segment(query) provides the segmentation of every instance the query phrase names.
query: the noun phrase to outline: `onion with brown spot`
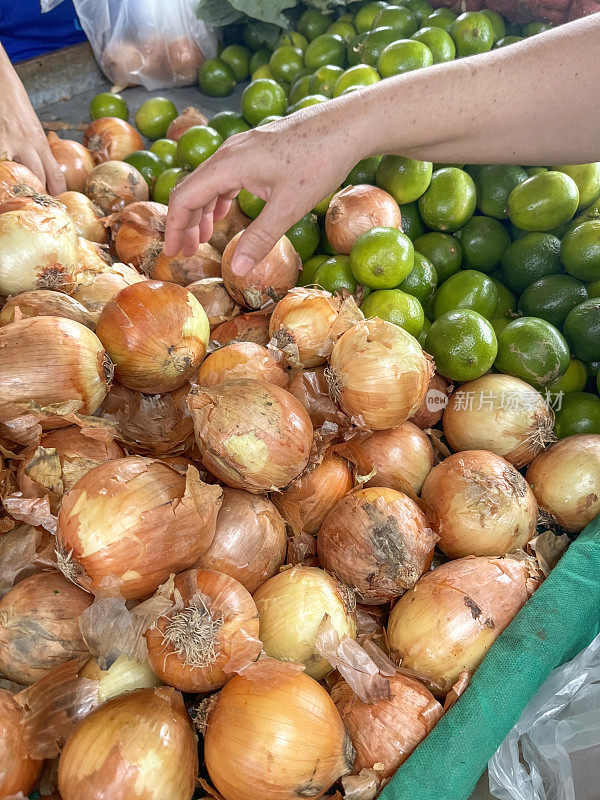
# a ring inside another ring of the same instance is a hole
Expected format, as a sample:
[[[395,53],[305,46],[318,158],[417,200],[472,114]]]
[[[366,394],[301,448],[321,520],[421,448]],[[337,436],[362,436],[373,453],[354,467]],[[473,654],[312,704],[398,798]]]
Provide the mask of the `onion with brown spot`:
[[[399,206],[391,195],[378,187],[367,184],[343,187],[331,199],[325,218],[325,231],[329,242],[337,253],[349,254],[359,236],[375,227],[388,227],[401,229],[401,214]]]
[[[221,255],[208,243],[200,243],[195,254],[188,256],[165,256],[162,241],[156,240],[145,252],[140,262],[140,268],[148,277],[159,280],[170,281],[185,286],[201,279],[221,277]]]
[[[44,186],[34,173],[25,166],[17,162],[9,161],[0,161],[0,203],[1,203],[25,191],[36,193],[42,193],[46,190]]]
[[[131,203],[148,200],[149,194],[148,184],[139,171],[132,166],[122,161],[111,160],[97,165],[90,173],[86,181],[85,194],[101,209],[104,214],[109,214],[120,210]]]
[[[211,340],[222,346],[235,342],[244,341],[252,342],[265,346],[269,343],[270,339],[269,332],[269,318],[266,314],[258,313],[241,314],[230,320],[220,324],[211,331]]]
[[[127,156],[136,151],[144,149],[144,142],[138,131],[126,121],[115,117],[102,117],[92,121],[83,133],[83,144],[93,156],[96,164],[111,161],[121,161]]]
[[[315,428],[321,427],[326,421],[339,423],[342,414],[332,399],[330,395],[326,369],[322,367],[318,367],[312,370],[305,370],[294,377],[290,383],[289,391],[303,406],[307,411]]]
[[[289,381],[289,374],[285,368],[286,362],[277,352],[250,342],[236,342],[217,349],[204,360],[197,375],[196,382],[200,387],[207,388],[232,379],[253,378],[265,381],[287,389]]]
[[[65,181],[68,191],[83,192],[87,177],[95,165],[94,156],[85,146],[74,140],[59,138],[55,132],[51,131],[47,135],[48,143]]]

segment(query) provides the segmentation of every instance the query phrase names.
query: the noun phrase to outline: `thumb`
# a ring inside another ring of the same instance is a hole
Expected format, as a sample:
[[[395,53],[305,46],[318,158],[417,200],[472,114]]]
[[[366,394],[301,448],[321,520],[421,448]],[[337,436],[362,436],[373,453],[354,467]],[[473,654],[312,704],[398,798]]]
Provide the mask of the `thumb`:
[[[238,242],[232,258],[231,266],[233,273],[242,276],[248,274],[261,260],[265,258],[282,236],[286,233],[293,221],[289,222],[286,215],[282,214],[282,205],[272,198],[265,206],[259,215],[245,230]]]

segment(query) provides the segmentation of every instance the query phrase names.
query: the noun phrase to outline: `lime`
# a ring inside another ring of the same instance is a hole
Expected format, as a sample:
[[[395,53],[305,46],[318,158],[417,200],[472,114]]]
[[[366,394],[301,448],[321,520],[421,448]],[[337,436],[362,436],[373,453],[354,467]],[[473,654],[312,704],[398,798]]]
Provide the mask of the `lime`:
[[[385,27],[391,27],[397,30],[400,38],[409,37],[418,30],[418,24],[416,18],[407,7],[398,5],[389,5],[378,13],[373,22],[372,28]]]
[[[436,271],[438,282],[443,282],[459,270],[462,262],[462,250],[458,241],[452,235],[436,232],[430,232],[421,236],[414,241],[414,250],[425,256],[432,264]]]
[[[351,11],[347,11],[342,14],[339,15],[337,19],[338,22],[346,22],[352,24],[354,23],[354,15]]]
[[[438,288],[435,296],[433,317],[436,319],[449,312],[460,309],[471,309],[488,319],[494,316],[498,302],[498,292],[492,280],[483,273],[473,270],[461,270],[441,284]]]
[[[454,40],[459,58],[485,52],[491,50],[494,43],[494,30],[490,19],[480,12],[470,11],[462,14],[452,23],[449,32]]]
[[[503,17],[498,12],[487,9],[482,9],[481,13],[485,15],[491,23],[494,35],[494,41],[497,42],[503,38],[506,34],[506,26]]]
[[[338,78],[333,88],[332,96],[337,97],[349,89],[354,88],[358,88],[376,83],[380,81],[380,75],[374,67],[364,64],[357,64],[348,68]]]
[[[314,70],[321,66],[328,65],[334,65],[340,67],[344,67],[346,62],[346,55],[347,51],[346,44],[340,36],[333,34],[324,33],[311,41],[308,45],[304,54],[304,63],[309,69]]]
[[[358,49],[360,61],[373,67],[377,67],[380,55],[388,45],[403,38],[397,30],[388,26],[388,27],[375,28],[367,33],[358,45]]]
[[[453,60],[456,54],[456,48],[453,39],[447,31],[439,27],[427,26],[417,31],[412,38],[425,44],[432,53],[433,63],[442,63]]]
[[[332,96],[334,86],[339,77],[344,73],[343,69],[337,66],[328,64],[318,68],[309,79],[309,87],[310,93],[317,94],[323,94],[329,97]]]
[[[501,257],[511,242],[510,237],[504,226],[496,219],[484,216],[473,216],[455,235],[461,245],[463,256],[463,265],[487,273],[493,271],[500,263]]]
[[[311,93],[309,88],[311,77],[310,75],[305,75],[295,80],[291,85],[288,95],[288,102],[291,106]]]
[[[554,171],[547,172],[530,177],[514,188],[509,196],[507,205],[509,218],[519,229],[531,231],[549,231],[571,219],[578,207],[579,195],[575,181],[563,172]]]
[[[578,214],[568,225],[568,231],[586,221],[600,221],[600,200],[597,200],[586,209]]]
[[[544,320],[531,317],[524,317],[511,321],[498,336],[498,352],[494,366],[499,371],[519,378],[539,389],[556,381],[565,373],[569,365],[569,349],[566,341],[556,328]]]
[[[89,108],[89,115],[92,120],[105,117],[116,117],[127,121],[129,118],[129,110],[126,102],[120,94],[109,92],[101,92],[94,97],[91,102]]]
[[[285,45],[290,45],[303,51],[305,50],[308,44],[308,39],[301,33],[297,31],[286,31],[279,36],[275,45],[275,49]]]
[[[526,235],[510,244],[504,252],[501,261],[502,280],[511,291],[519,293],[532,283],[545,276],[564,272],[560,257],[560,240],[551,234],[533,232]]]
[[[495,46],[497,48],[505,47],[505,46],[513,44],[523,40],[523,37],[516,35],[507,35],[498,40]]]
[[[329,99],[325,95],[315,94],[309,94],[292,105],[287,108],[286,114],[291,114],[302,109],[307,108],[320,103],[325,102]]]
[[[497,338],[506,326],[510,323],[511,319],[506,316],[493,316],[490,320],[490,325],[491,323]]]
[[[256,127],[260,127],[280,120],[284,118],[283,116],[279,115],[271,115],[269,116],[264,118]]]
[[[349,48],[356,38],[357,32],[353,25],[349,22],[338,20],[331,25],[330,25],[326,32],[332,34],[339,35],[344,41]]]
[[[571,310],[565,320],[563,331],[574,355],[585,362],[600,361],[600,299],[593,298],[584,301]]]
[[[291,45],[284,45],[274,50],[269,61],[269,67],[275,79],[281,81],[292,82],[303,67],[304,63],[303,54],[302,50]]]
[[[426,225],[435,230],[454,232],[464,226],[472,216],[475,210],[476,198],[475,186],[471,177],[464,171],[454,167],[446,167],[433,173],[429,187],[419,200],[419,210]]]
[[[328,27],[333,21],[333,15],[323,13],[314,9],[306,9],[300,16],[297,23],[297,29],[309,42],[326,32]]]
[[[168,168],[172,167],[176,164],[177,142],[173,139],[162,138],[155,141],[151,146],[150,151],[159,157],[163,164]]]
[[[437,275],[435,269],[429,260],[419,253],[415,252],[413,268],[409,274],[397,288],[417,298],[420,303],[426,303],[433,296],[437,283]]]
[[[271,115],[284,115],[286,108],[286,96],[284,90],[276,81],[268,79],[258,79],[252,81],[245,89],[242,95],[241,103],[242,115],[250,125],[256,125],[264,118]]]
[[[475,179],[477,194],[477,205],[482,214],[499,219],[504,219],[508,217],[507,209],[508,197],[515,187],[526,180],[528,176],[526,171],[521,166],[490,165],[481,167]]]
[[[343,184],[343,186],[369,184],[375,184],[376,174],[381,161],[381,156],[375,156],[360,161],[349,173]]]
[[[554,431],[558,439],[580,434],[600,434],[600,398],[594,394],[582,392],[568,393],[561,398],[560,407],[556,409]]]
[[[558,328],[562,327],[569,312],[576,306],[589,298],[584,285],[578,280],[568,275],[547,275],[527,287],[520,297],[518,307],[520,312],[525,316],[531,316],[538,317],[547,321]]]
[[[373,23],[376,17],[381,10],[387,7],[388,3],[381,0],[376,0],[373,2],[369,2],[358,10],[354,17],[354,26],[359,34],[368,31],[373,27]]]
[[[304,262],[301,272],[300,272],[298,285],[304,286],[312,284],[314,281],[314,275],[318,267],[327,260],[328,256],[323,254],[319,254],[311,257]]]
[[[223,141],[221,135],[214,129],[208,126],[193,126],[183,133],[178,141],[177,150],[177,158],[180,164],[190,169],[194,169],[214,154]]]
[[[236,134],[249,130],[250,127],[240,114],[232,111],[221,111],[214,115],[209,122],[210,127],[217,131],[224,140]]]
[[[347,53],[348,67],[352,67],[361,64],[361,46],[363,41],[367,34],[366,32],[358,34],[353,43],[350,44],[347,49]]]
[[[167,130],[170,124],[178,115],[177,109],[171,101],[164,97],[154,97],[145,101],[138,110],[135,117],[135,123],[140,133],[150,139],[157,139],[165,136]]]
[[[516,311],[517,303],[515,295],[511,292],[498,280],[490,275],[490,278],[496,287],[498,294],[498,302],[493,315],[494,318],[504,317],[510,319],[514,317],[514,312]]]
[[[600,197],[600,162],[585,164],[554,167],[556,170],[564,173],[573,179],[577,186],[579,193],[579,198],[578,211],[586,208]]]
[[[166,169],[158,175],[154,183],[152,196],[154,201],[168,205],[169,195],[174,187],[189,174],[186,170],[178,167]]]
[[[141,150],[130,153],[122,160],[134,167],[142,174],[151,190],[157,177],[167,168],[163,161],[154,153],[147,150]]]
[[[561,257],[566,271],[571,275],[584,281],[595,281],[600,280],[600,221],[586,221],[575,227],[564,236],[561,245]]]
[[[406,330],[412,335],[417,337],[423,328],[424,318],[423,310],[417,298],[399,289],[385,289],[371,292],[363,301],[360,308],[366,318],[378,317],[394,324]]]
[[[584,363],[577,358],[571,358],[567,370],[562,377],[547,387],[548,392],[552,395],[557,395],[561,393],[566,394],[583,391],[587,381],[587,371]]]
[[[356,291],[357,286],[357,282],[351,270],[349,257],[344,255],[334,255],[323,262],[315,271],[313,277],[313,283],[332,293],[339,292],[345,289],[352,293]]]
[[[261,49],[252,54],[250,59],[249,66],[250,74],[254,73],[259,67],[263,66],[268,64],[271,55],[271,51],[267,49]]]
[[[389,77],[433,65],[433,55],[427,46],[421,42],[410,39],[404,39],[393,43],[384,48],[378,60],[378,70],[382,78]]]
[[[422,220],[419,211],[417,202],[400,205],[401,217],[401,222],[402,232],[406,234],[413,242],[418,238],[422,236],[426,233],[427,229]]]
[[[322,252],[332,255],[337,255],[337,253],[329,241],[326,234],[325,228],[323,225],[321,232],[319,247]]]
[[[218,58],[214,58],[205,60],[199,70],[199,84],[202,91],[207,95],[211,97],[224,97],[230,95],[235,87],[236,83],[236,77],[234,72],[230,65]]]
[[[550,22],[543,22],[533,22],[523,25],[522,30],[522,35],[525,37],[529,37],[544,32],[553,28],[553,24]]]
[[[319,225],[315,214],[308,213],[287,231],[286,235],[304,262],[311,257],[318,247],[320,235]]]
[[[256,219],[266,204],[266,201],[259,197],[242,188],[238,195],[238,203],[243,213],[251,219]]]
[[[250,51],[246,48],[238,44],[233,44],[224,48],[219,55],[220,59],[229,65],[234,73],[237,82],[244,81],[249,77],[250,71]]]
[[[536,175],[541,174],[548,171],[548,168],[544,167],[536,166],[532,167],[527,167],[525,168],[527,173],[529,177]]]
[[[336,190],[330,194],[321,201],[314,207],[313,212],[322,217],[326,215],[331,200],[338,190]]]
[[[438,372],[446,378],[456,381],[469,381],[480,377],[490,369],[496,356],[497,348],[496,336],[490,323],[481,315],[471,309],[463,309],[447,313],[433,322],[427,335],[424,346],[425,351],[432,355]]]
[[[417,22],[420,27],[433,11],[433,8],[427,0],[406,0],[402,3],[411,11]]]
[[[268,63],[259,66],[256,70],[251,73],[251,81],[263,79],[275,80],[274,76],[272,72]]]
[[[431,180],[433,166],[431,162],[414,160],[400,156],[388,155],[383,157],[377,170],[376,180],[379,187],[387,191],[400,204],[411,203],[423,195],[429,186]]]
[[[414,265],[414,249],[411,240],[400,231],[394,228],[376,227],[359,236],[350,252],[350,261],[352,272],[358,282],[372,289],[390,289],[396,287],[409,275]]]
[[[595,298],[600,297],[600,280],[599,280],[588,283],[586,286],[586,289],[588,293],[589,298]]]
[[[422,348],[424,348],[427,335],[431,327],[430,321],[425,317],[424,318],[423,327],[417,339]]]
[[[426,26],[439,27],[449,32],[451,26],[457,18],[457,14],[448,8],[438,8],[423,21]]]

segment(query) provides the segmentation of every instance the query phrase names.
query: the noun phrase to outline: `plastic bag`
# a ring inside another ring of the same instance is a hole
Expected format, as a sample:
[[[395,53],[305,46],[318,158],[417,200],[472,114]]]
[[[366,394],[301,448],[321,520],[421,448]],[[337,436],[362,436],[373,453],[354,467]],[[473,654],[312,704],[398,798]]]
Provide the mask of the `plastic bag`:
[[[197,81],[198,70],[203,61],[216,54],[216,41],[203,22],[195,17],[195,0],[72,0],[80,21],[93,49],[96,59],[106,76],[115,84],[121,86],[140,84],[148,90],[192,84]],[[61,0],[41,0],[42,11],[51,11]]]
[[[552,671],[546,682],[525,708],[518,723],[508,735],[489,763],[490,793],[501,800],[579,800],[586,795],[581,783],[583,763],[593,764],[600,748],[600,634],[589,646],[568,663]]]

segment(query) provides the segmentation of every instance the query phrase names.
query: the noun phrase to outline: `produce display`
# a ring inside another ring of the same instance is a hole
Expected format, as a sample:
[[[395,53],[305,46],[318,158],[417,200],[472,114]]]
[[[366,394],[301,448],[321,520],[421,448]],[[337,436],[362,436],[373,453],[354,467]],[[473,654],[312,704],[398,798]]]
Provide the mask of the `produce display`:
[[[163,247],[169,193],[178,182],[236,133],[402,72],[503,46],[542,28],[509,24],[496,12],[435,10],[424,0],[355,3],[337,17],[307,8],[295,27],[267,42],[253,23],[227,31],[220,53],[199,68],[200,91],[221,97],[249,78],[240,107],[208,118],[197,108],[178,110],[168,98],[150,97],[132,116],[124,97],[106,92],[93,98],[82,144],[50,134],[48,140],[66,178],[67,192],[51,198],[25,166],[0,161],[0,798],[22,798],[34,791],[64,800],[118,800],[146,796],[172,800],[283,800],[301,797],[373,799],[463,692],[488,650],[546,577],[573,539],[600,511],[600,164],[523,166],[433,164],[387,154],[361,162],[243,278],[230,265],[239,237],[265,203],[244,189],[195,255],[166,257]]]

